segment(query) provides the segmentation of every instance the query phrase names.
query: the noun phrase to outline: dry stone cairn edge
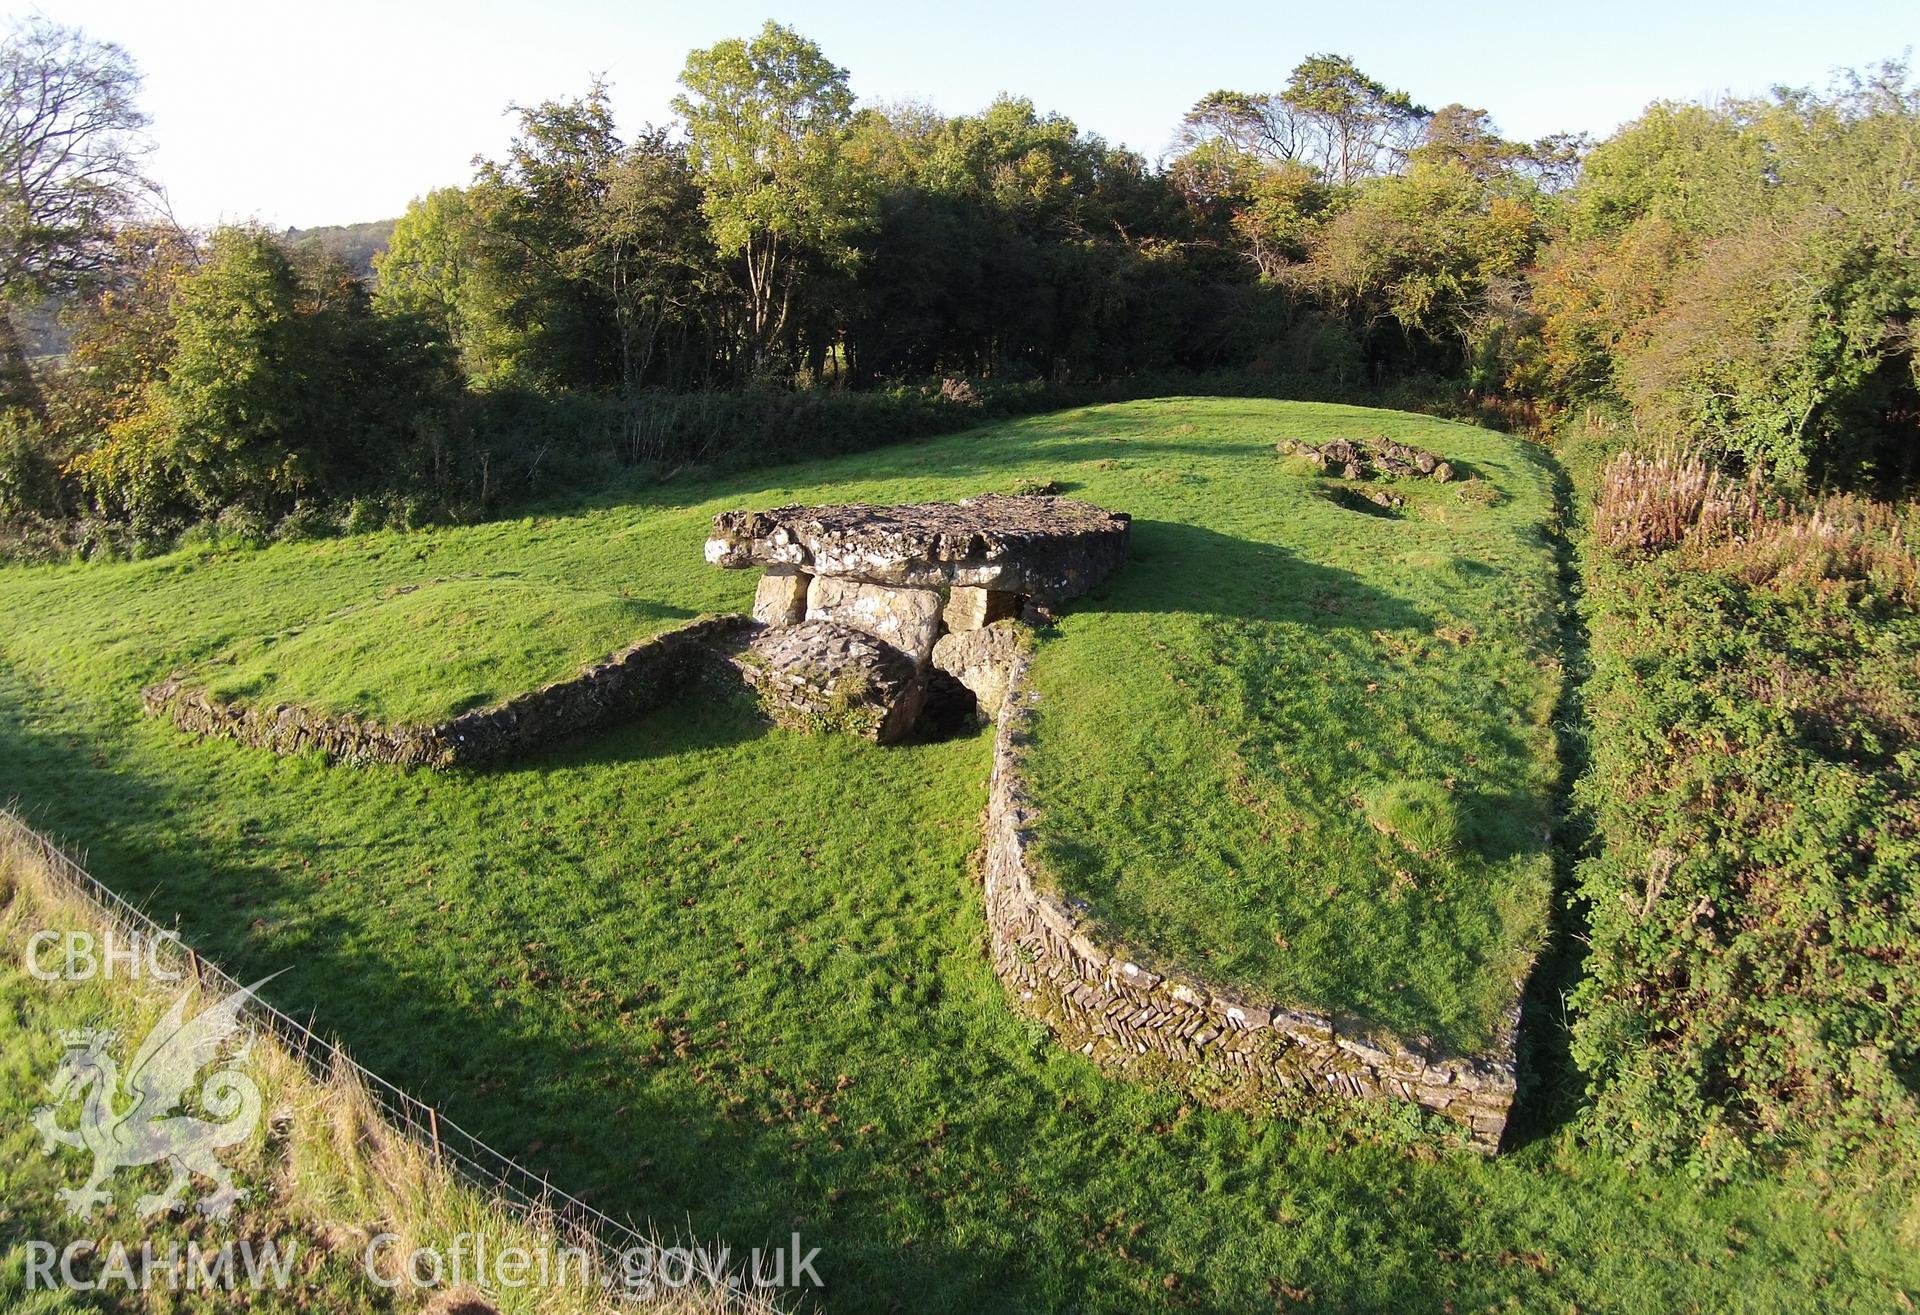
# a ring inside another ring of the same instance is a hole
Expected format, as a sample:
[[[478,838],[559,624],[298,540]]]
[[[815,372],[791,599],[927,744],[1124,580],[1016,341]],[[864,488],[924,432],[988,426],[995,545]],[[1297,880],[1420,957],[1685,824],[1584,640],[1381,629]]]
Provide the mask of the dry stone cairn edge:
[[[316,751],[335,761],[436,768],[473,767],[524,755],[537,749],[639,715],[716,673],[716,658],[737,650],[755,628],[747,617],[708,617],[633,645],[587,667],[575,676],[433,725],[387,725],[346,714],[327,714],[294,705],[259,706],[220,702],[179,673],[142,691],[143,706],[149,714],[164,715],[189,733],[220,736],[285,755]]]
[[[1330,1014],[1251,999],[1181,973],[1157,968],[1146,954],[1100,937],[1079,902],[1051,893],[1038,880],[1032,839],[1037,817],[1021,772],[1036,695],[1026,688],[1027,655],[1023,650],[1012,662],[998,723],[984,828],[984,895],[993,966],[1021,1010],[1045,1023],[1058,1039],[1108,1067],[1125,1069],[1150,1056],[1203,1098],[1219,1100],[1229,1093],[1328,1093],[1341,1098],[1410,1100],[1461,1125],[1470,1144],[1488,1154],[1497,1151],[1516,1089],[1514,1053],[1520,984],[1490,1054],[1458,1057],[1386,1036]]]

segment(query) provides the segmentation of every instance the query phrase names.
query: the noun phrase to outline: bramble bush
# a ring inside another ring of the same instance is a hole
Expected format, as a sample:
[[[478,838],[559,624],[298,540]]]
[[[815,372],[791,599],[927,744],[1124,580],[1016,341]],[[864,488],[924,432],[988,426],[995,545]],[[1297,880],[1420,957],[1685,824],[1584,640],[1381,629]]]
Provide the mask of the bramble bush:
[[[1847,500],[1795,507],[1714,475],[1689,459],[1622,455],[1605,470],[1588,547],[1593,761],[1580,789],[1604,845],[1578,871],[1578,890],[1590,908],[1590,954],[1574,999],[1573,1047],[1595,1101],[1594,1136],[1633,1160],[1683,1164],[1708,1179],[1791,1158],[1827,1167],[1898,1146],[1909,1159],[1920,1140],[1920,671],[1913,558],[1896,515]]]

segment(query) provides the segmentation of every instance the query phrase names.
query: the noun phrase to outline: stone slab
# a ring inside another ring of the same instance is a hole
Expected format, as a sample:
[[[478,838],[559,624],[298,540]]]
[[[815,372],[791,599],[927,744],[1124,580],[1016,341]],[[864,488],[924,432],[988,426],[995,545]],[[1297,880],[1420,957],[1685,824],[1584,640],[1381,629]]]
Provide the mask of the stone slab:
[[[857,629],[889,643],[911,657],[916,664],[923,664],[931,654],[940,627],[941,605],[939,593],[930,589],[894,587],[823,576],[812,577],[806,599],[805,620],[828,621]]]
[[[1010,592],[963,585],[953,587],[942,615],[948,631],[956,633],[978,630],[997,621],[1018,617],[1021,609],[1021,596]]]
[[[1024,629],[1017,622],[1002,620],[981,629],[945,634],[935,644],[932,655],[932,666],[955,677],[974,694],[982,721],[995,719],[1006,700],[1013,668],[1024,646]]]
[[[796,624],[806,619],[808,590],[812,578],[794,567],[776,566],[768,569],[757,584],[752,613],[753,620],[764,625],[777,627]]]
[[[985,495],[960,501],[883,507],[861,504],[820,507],[791,506],[763,512],[731,511],[717,514],[705,549],[706,561],[727,568],[786,565],[820,576],[887,585],[932,588],[963,586],[1031,596],[1044,602],[1062,602],[1092,589],[1125,559],[1131,518],[1086,503],[1050,496]]]
[[[901,650],[861,630],[824,620],[809,620],[793,626],[762,630],[733,661],[755,692],[763,710],[778,725],[806,731],[838,730],[883,744],[897,742],[913,728],[926,693],[918,664]]]

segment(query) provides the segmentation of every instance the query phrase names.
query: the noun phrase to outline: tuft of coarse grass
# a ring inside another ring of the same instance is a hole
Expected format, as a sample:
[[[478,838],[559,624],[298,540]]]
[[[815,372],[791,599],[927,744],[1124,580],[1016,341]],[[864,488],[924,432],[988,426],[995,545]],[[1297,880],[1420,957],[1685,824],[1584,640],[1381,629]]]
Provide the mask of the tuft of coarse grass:
[[[1815,586],[1826,580],[1866,582],[1881,596],[1911,604],[1920,600],[1920,557],[1909,542],[1911,510],[1854,495],[1788,496],[1770,491],[1758,476],[1730,477],[1702,453],[1676,449],[1645,453],[1627,450],[1616,455],[1601,471],[1592,518],[1594,542],[1607,551],[1645,556],[1678,548],[1692,566],[1736,576],[1754,585],[1776,582]]]
[[[1451,790],[1443,783],[1432,781],[1394,781],[1369,791],[1362,800],[1368,820],[1374,828],[1394,838],[1414,854],[1428,859],[1448,857],[1458,851],[1462,837],[1457,803]]]

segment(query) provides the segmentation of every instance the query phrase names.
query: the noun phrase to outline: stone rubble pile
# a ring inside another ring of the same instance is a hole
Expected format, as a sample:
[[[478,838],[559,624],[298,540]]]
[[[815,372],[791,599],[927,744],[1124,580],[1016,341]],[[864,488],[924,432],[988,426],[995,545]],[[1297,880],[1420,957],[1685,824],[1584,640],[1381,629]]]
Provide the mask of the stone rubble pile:
[[[985,495],[960,501],[883,507],[860,504],[717,514],[704,552],[709,563],[732,569],[765,567],[754,594],[753,620],[766,628],[734,661],[773,719],[784,725],[845,730],[886,744],[911,731],[932,686],[943,718],[950,717],[954,698],[972,696],[978,716],[990,718],[1002,704],[1011,663],[1027,642],[1019,618],[1042,619],[1048,609],[1092,589],[1126,558],[1130,517],[1053,495]]]
[[[1319,468],[1350,480],[1381,478],[1426,478],[1446,483],[1454,477],[1454,468],[1437,454],[1390,440],[1389,439],[1337,439],[1318,445],[1295,439],[1282,440],[1275,445],[1281,455],[1301,455]]]

